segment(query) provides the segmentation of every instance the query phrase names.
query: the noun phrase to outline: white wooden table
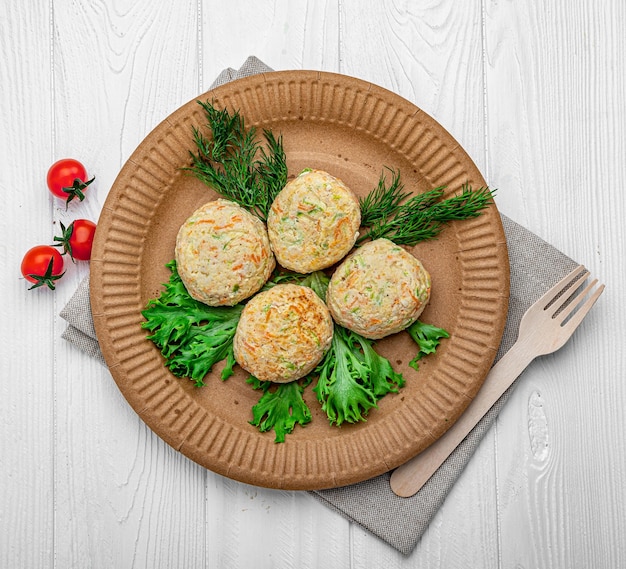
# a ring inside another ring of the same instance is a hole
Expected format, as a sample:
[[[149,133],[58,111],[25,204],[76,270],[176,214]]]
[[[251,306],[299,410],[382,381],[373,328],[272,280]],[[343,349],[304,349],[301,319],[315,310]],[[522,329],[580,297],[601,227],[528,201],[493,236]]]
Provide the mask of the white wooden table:
[[[0,568],[150,568],[347,567],[616,568],[626,566],[626,487],[624,319],[626,183],[626,4],[621,0],[488,1],[290,0],[181,0],[3,1],[0,6],[0,188],[3,198],[0,411]],[[500,210],[585,265],[607,285],[606,292],[572,341],[561,352],[534,363],[413,553],[408,558],[326,508],[309,495],[250,487],[206,471],[165,445],[131,410],[106,370],[60,338],[66,323],[57,315],[88,270],[86,263],[71,267],[55,291],[30,291],[18,272],[22,256],[33,245],[51,242],[60,224],[82,216],[96,221],[108,192],[123,163],[148,132],[177,107],[205,91],[223,67],[238,68],[251,53],[275,69],[321,69],[359,77],[395,91],[430,113],[457,138],[495,189]],[[48,194],[44,179],[51,162],[67,155],[81,159],[96,178],[86,201],[66,208]]]

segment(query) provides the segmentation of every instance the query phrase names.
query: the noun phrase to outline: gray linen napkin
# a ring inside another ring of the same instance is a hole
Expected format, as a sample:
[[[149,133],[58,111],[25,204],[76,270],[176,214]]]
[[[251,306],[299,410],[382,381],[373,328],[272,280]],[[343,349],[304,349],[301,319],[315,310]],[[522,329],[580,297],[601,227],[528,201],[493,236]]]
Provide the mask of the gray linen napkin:
[[[419,492],[411,498],[400,498],[391,491],[388,473],[360,483],[334,489],[311,492],[314,497],[349,520],[357,523],[404,554],[409,554],[414,548],[473,454],[483,436],[490,428],[513,388],[515,383],[500,399]],[[502,219],[507,240],[511,274],[510,300],[506,326],[496,361],[515,343],[521,318],[528,307],[553,285],[579,265],[555,248],[502,214]],[[70,324],[61,336],[106,365],[98,345],[91,315],[89,295],[89,277],[86,277],[59,315]],[[250,56],[238,71],[229,68],[220,73],[212,88],[238,78],[272,70],[256,58]]]

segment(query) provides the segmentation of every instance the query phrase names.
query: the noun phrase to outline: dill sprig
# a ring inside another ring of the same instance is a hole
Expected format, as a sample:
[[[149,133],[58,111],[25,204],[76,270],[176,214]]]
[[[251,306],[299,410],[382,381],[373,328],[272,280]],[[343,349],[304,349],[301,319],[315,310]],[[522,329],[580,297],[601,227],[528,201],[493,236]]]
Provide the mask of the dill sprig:
[[[255,127],[246,128],[244,120],[237,110],[231,113],[226,109],[219,110],[210,103],[198,101],[204,111],[210,136],[206,136],[200,129],[193,127],[193,133],[196,152],[190,152],[193,164],[187,169],[225,198],[232,200],[258,216],[262,221],[266,221],[269,209],[275,197],[283,188],[287,181],[287,170],[286,159],[281,135],[277,139],[270,130],[263,129],[265,145],[259,141]]]
[[[399,245],[412,246],[421,241],[436,238],[449,221],[475,218],[492,202],[495,191],[483,187],[475,191],[467,184],[463,185],[461,193],[443,200],[445,187],[439,187],[416,195],[405,201],[408,194],[404,191],[399,172],[391,170],[393,176],[388,186],[385,173],[381,174],[377,188],[360,200],[362,224],[365,229],[357,240],[357,246],[365,241],[380,238],[386,238]]]
[[[392,180],[388,188],[386,184],[386,177],[384,171],[381,175],[377,187],[366,196],[360,199],[361,219],[361,224],[367,227],[396,213],[402,201],[411,194],[408,192],[404,192],[404,185],[400,179],[400,172],[387,167],[392,176]]]

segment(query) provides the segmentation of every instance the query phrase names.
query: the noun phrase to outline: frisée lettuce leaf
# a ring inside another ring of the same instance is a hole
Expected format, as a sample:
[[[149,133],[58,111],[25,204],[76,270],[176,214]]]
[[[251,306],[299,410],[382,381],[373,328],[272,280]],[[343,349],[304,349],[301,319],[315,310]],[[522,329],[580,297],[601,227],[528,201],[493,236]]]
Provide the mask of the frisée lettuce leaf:
[[[332,426],[365,421],[370,410],[377,408],[381,398],[390,393],[396,393],[406,384],[403,375],[395,371],[389,360],[377,353],[374,348],[375,342],[335,323],[331,346],[314,371],[300,380],[288,383],[273,383],[250,376],[246,382],[261,393],[260,399],[252,408],[252,418],[249,422],[263,432],[274,430],[276,443],[284,442],[286,437],[298,425],[304,426],[310,422],[312,415],[304,397],[306,388],[314,382],[313,392]],[[145,319],[141,326],[150,332],[147,337],[158,347],[164,359],[164,365],[177,377],[188,377],[198,388],[205,385],[204,379],[216,363],[224,362],[220,379],[225,380],[233,375],[235,363],[233,341],[244,303],[229,307],[212,307],[191,298],[175,268],[177,263],[173,260],[166,265],[171,274],[159,297],[149,301],[142,313]],[[435,351],[441,339],[450,336],[445,330],[417,321],[406,330],[419,346],[418,356],[409,364],[417,369],[417,361],[424,356]],[[321,271],[305,275],[281,271],[274,274],[263,288],[268,288],[282,282],[291,282],[310,287],[324,300],[330,278]]]
[[[267,381],[261,381],[252,376],[246,381],[256,389],[260,389],[263,393],[258,403],[253,406],[252,410],[253,418],[250,423],[258,427],[262,433],[273,429],[275,433],[275,443],[284,442],[287,434],[291,433],[297,424],[304,426],[311,421],[311,412],[303,397],[304,389],[310,382],[311,378],[305,378],[300,381],[278,384]]]
[[[372,348],[372,341],[336,324],[331,347],[316,370],[319,375],[314,391],[331,424],[340,425],[345,422],[352,423],[364,421],[369,410],[377,407],[378,400],[388,393],[395,392],[405,384],[402,374],[395,372],[387,359],[381,356]]]
[[[417,370],[418,368],[418,361],[425,356],[435,352],[440,343],[441,339],[450,337],[450,334],[444,329],[417,320],[412,324],[406,330],[419,347],[418,353],[408,365]]]
[[[169,282],[164,284],[164,289],[158,298],[150,300],[142,313],[145,319],[141,326],[153,333],[147,336],[160,350],[165,360],[164,364],[176,377],[188,377],[199,387],[205,385],[204,378],[216,363],[226,359],[226,364],[221,373],[221,378],[225,380],[232,375],[235,362],[233,347],[233,339],[244,305],[237,305],[230,307],[212,307],[191,298],[178,274],[174,260],[166,265],[171,271]]]

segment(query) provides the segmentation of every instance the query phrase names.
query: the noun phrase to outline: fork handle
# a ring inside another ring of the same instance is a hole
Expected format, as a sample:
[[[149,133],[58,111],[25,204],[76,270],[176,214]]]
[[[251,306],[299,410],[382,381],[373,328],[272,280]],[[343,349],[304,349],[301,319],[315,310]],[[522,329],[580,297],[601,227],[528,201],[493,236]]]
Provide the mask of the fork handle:
[[[509,350],[491,369],[479,391],[457,421],[436,441],[415,457],[399,467],[392,474],[390,480],[391,487],[394,493],[401,497],[409,497],[418,492],[453,451],[464,439],[481,419],[534,358],[524,342],[517,341]]]

